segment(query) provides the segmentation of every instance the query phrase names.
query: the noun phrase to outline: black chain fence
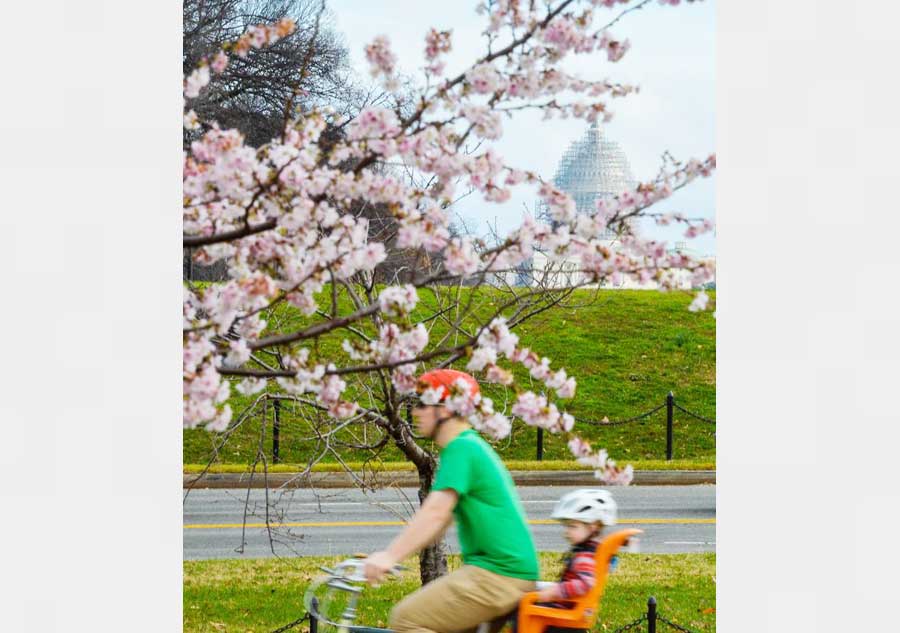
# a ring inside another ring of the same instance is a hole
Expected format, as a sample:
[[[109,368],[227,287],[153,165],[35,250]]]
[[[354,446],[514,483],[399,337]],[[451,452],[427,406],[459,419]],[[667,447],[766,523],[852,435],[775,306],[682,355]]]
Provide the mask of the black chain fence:
[[[640,625],[642,623],[647,620],[647,616],[645,613],[635,620],[616,629],[611,633],[621,633],[628,630]]]
[[[666,459],[671,461],[673,452],[673,426],[675,409],[694,419],[715,426],[715,420],[689,410],[676,402],[673,392],[669,392],[663,403],[648,410],[628,418],[619,420],[610,420],[606,418],[595,420],[574,416],[575,420],[580,423],[600,427],[608,427],[636,423],[643,421],[664,409],[666,410]],[[303,436],[309,435],[309,429],[292,415],[285,416],[281,414],[294,412],[294,406],[289,402],[283,403],[278,399],[272,399],[272,425],[271,430],[272,462],[277,464],[282,461],[282,453],[285,447],[285,430],[293,446],[316,438]],[[543,444],[543,429],[538,426],[537,433],[536,460],[542,461],[544,449]],[[367,437],[362,440],[368,441]]]
[[[627,424],[641,420],[646,418],[660,410],[666,406],[666,402],[648,411],[626,419],[612,421],[604,418],[603,420],[589,420],[577,417],[574,418],[580,422],[600,426],[610,426]]]
[[[281,633],[297,626],[303,622],[310,619],[310,614],[306,612],[306,614],[290,623],[284,625],[271,632],[273,633]],[[311,622],[310,630],[311,632],[315,629],[315,625]]]
[[[673,406],[684,413],[692,417],[704,422],[715,425],[716,421],[712,419],[702,416],[696,413],[690,411],[673,402]]]
[[[695,632],[687,628],[677,624],[663,617],[664,616],[657,615],[657,620],[676,630],[680,631],[683,633],[695,633]]]
[[[610,420],[606,418],[599,420],[591,420],[574,416],[576,421],[595,426],[615,426],[638,422],[645,419],[661,410],[666,408],[666,460],[672,460],[674,435],[673,431],[674,417],[674,410],[677,409],[691,417],[703,422],[714,425],[716,421],[684,408],[676,402],[673,392],[669,392],[663,403],[649,410],[626,419],[618,420]],[[543,429],[538,428],[537,433],[536,460],[543,461]]]
[[[673,622],[658,614],[657,609],[657,600],[652,596],[648,598],[647,607],[647,611],[635,620],[616,629],[611,633],[621,633],[638,626],[644,622],[648,622],[646,629],[648,633],[656,633],[658,624],[664,624],[667,626],[683,633],[697,633],[689,629]]]

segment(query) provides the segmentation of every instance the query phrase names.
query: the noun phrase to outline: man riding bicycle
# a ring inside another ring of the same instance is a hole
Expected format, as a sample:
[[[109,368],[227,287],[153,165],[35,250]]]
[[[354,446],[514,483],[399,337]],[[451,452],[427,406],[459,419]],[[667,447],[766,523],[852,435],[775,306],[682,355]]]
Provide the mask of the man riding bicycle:
[[[455,516],[463,561],[462,567],[426,585],[397,604],[391,612],[389,627],[400,633],[456,633],[475,629],[482,622],[492,622],[491,631],[502,628],[503,617],[515,609],[524,594],[534,590],[539,571],[537,556],[522,506],[509,473],[494,450],[463,418],[453,414],[443,403],[459,379],[468,385],[470,397],[480,392],[473,376],[456,370],[441,369],[427,372],[420,377],[418,392],[438,390],[437,404],[419,404],[412,413],[420,434],[434,441],[441,448],[439,466],[430,492],[408,524],[384,551],[374,553],[367,558],[365,568],[367,580],[375,584],[396,564],[437,540]]]

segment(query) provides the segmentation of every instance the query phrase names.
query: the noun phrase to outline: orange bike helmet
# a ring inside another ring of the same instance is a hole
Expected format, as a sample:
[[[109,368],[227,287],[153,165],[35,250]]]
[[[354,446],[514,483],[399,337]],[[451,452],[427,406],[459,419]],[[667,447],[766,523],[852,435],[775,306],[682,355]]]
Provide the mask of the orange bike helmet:
[[[464,372],[452,369],[437,369],[423,373],[418,379],[417,392],[421,394],[424,390],[429,388],[440,389],[442,392],[440,398],[441,401],[445,400],[450,394],[450,387],[460,378],[470,385],[470,395],[473,397],[481,392],[478,383],[473,376]]]

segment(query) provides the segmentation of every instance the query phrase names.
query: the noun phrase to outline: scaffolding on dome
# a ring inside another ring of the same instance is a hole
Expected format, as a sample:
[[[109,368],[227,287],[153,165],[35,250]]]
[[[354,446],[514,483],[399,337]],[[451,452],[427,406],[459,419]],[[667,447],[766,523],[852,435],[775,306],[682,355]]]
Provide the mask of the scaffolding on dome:
[[[560,160],[553,182],[556,187],[569,194],[575,200],[577,213],[583,214],[593,213],[596,201],[601,198],[610,198],[636,185],[627,157],[617,142],[606,139],[595,121],[581,138],[571,143]],[[539,218],[549,222],[546,203],[539,201],[537,209]]]
[[[560,160],[553,181],[554,186],[567,193],[575,200],[577,214],[594,214],[597,199],[610,198],[636,186],[627,157],[617,142],[607,139],[595,121],[581,138],[571,143]],[[531,282],[533,262],[531,258],[518,267],[515,284],[528,286]],[[554,225],[547,204],[540,199],[535,207],[538,220]],[[616,237],[611,230],[602,237],[612,240]]]

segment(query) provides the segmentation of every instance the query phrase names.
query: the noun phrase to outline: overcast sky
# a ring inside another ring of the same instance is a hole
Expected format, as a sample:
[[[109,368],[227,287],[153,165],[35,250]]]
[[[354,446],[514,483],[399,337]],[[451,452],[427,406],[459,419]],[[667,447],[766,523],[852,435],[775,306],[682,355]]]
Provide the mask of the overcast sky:
[[[640,86],[640,92],[610,103],[616,116],[602,128],[609,139],[618,142],[629,159],[634,176],[639,181],[651,180],[659,170],[661,154],[667,149],[680,161],[693,157],[702,159],[715,150],[715,2],[708,0],[671,7],[652,2],[640,10],[629,13],[610,30],[619,38],[630,38],[632,48],[619,63],[612,64],[599,55],[569,59],[566,68],[587,80],[606,78]],[[476,1],[329,0],[337,30],[344,35],[354,68],[365,77],[367,68],[362,48],[378,34],[387,34],[397,55],[401,72],[416,75],[423,62],[424,35],[430,27],[453,30],[453,51],[448,62],[448,74],[462,69],[486,50],[481,32],[486,21],[475,13]],[[504,135],[494,146],[515,167],[533,170],[550,180],[565,149],[585,132],[587,123],[575,119],[542,121],[536,113],[519,113],[513,120],[503,119]],[[518,186],[509,201],[501,205],[479,201],[473,194],[456,205],[456,212],[481,232],[495,220],[503,234],[519,224],[526,203],[533,210],[535,198],[530,187]],[[655,208],[701,217],[715,217],[715,176],[695,181]],[[715,238],[713,233],[689,241],[689,246],[702,254],[715,254]],[[649,226],[644,234],[671,242],[681,240],[679,229]],[[598,9],[595,25],[607,24],[620,10]]]

